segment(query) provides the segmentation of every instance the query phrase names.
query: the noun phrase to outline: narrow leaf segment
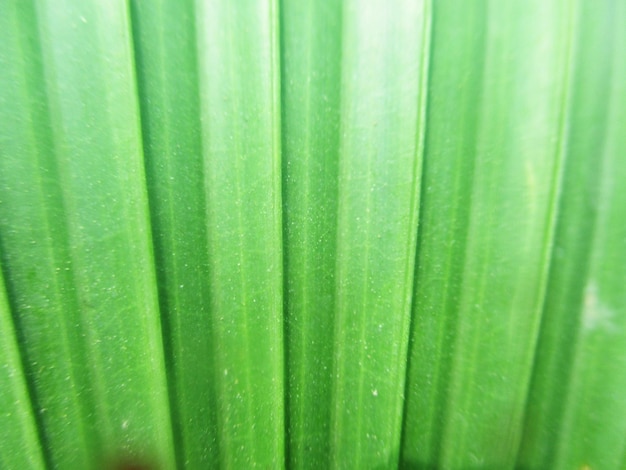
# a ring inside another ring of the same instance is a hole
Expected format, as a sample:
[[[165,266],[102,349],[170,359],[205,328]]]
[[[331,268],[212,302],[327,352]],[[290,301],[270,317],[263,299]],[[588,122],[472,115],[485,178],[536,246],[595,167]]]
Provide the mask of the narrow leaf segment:
[[[328,468],[330,464],[331,408],[333,369],[337,202],[341,68],[341,1],[320,2],[316,0],[287,0],[282,3],[281,31],[282,45],[282,83],[283,215],[284,233],[286,352],[288,465],[292,468]]]
[[[423,201],[418,250],[413,331],[407,394],[403,458],[410,465],[435,465],[439,468],[513,468],[524,418],[524,405],[534,358],[534,347],[540,323],[562,170],[571,36],[572,8],[570,2],[505,2],[469,3],[457,10],[459,2],[442,1],[434,6],[434,35],[431,85],[428,109]]]
[[[623,28],[626,10],[622,2],[579,3],[576,17],[577,33],[570,112],[570,129],[567,142],[567,158],[556,238],[545,306],[544,318],[528,402],[524,437],[518,464],[524,468],[595,468],[624,469],[623,455],[626,448],[626,373],[626,242],[626,137],[626,115],[623,104],[626,99],[626,32]]]
[[[284,415],[282,291],[283,287],[280,149],[280,72],[279,65],[278,10],[275,0],[233,2],[224,0],[215,2],[198,2],[196,13],[197,44],[201,52],[198,63],[203,161],[205,177],[206,217],[210,263],[208,267],[210,304],[214,331],[214,359],[217,370],[217,424],[220,462],[227,468],[275,468],[284,462]]]
[[[2,2],[2,36],[10,51],[2,53],[2,83],[0,180],[0,230],[8,296],[24,353],[25,374],[30,384],[49,465],[55,468],[89,468],[109,459],[153,460],[173,467],[173,450],[143,166],[132,53],[127,8],[123,2],[67,2]]]
[[[0,400],[0,443],[0,466],[7,469],[16,468],[26,468],[36,470],[45,469],[45,461],[34,413],[22,367],[22,362],[4,286],[3,276],[0,270]]]
[[[392,468],[398,464],[409,324],[410,320],[424,123],[425,95],[430,39],[430,2],[398,2],[391,9],[385,1],[370,1],[367,8],[361,8],[358,1],[346,1],[343,12],[342,73],[337,239],[335,349],[331,465],[340,468]]]

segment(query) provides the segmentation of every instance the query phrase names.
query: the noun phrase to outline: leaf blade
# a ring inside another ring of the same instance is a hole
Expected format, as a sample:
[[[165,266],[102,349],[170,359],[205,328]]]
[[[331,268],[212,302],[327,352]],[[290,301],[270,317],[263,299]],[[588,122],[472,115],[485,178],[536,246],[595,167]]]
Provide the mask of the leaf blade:
[[[277,27],[278,15],[276,1],[269,0],[261,2],[197,2],[198,47],[203,51],[199,61],[201,114],[207,212],[211,306],[215,331],[215,358],[218,374],[218,428],[220,435],[220,459],[224,465],[238,467],[255,464],[271,468],[284,461],[284,405],[282,325],[282,230],[281,225],[279,65]],[[267,430],[271,438],[258,433],[255,429]],[[239,26],[241,21],[247,25],[244,31]]]
[[[342,68],[341,134],[339,172],[336,286],[337,298],[336,310],[333,421],[333,465],[341,467],[366,465],[392,467],[398,464],[405,367],[404,362],[408,338],[421,163],[424,88],[429,46],[430,2],[402,3],[391,11],[383,2],[370,3],[366,9],[360,9],[355,1],[344,4]]]

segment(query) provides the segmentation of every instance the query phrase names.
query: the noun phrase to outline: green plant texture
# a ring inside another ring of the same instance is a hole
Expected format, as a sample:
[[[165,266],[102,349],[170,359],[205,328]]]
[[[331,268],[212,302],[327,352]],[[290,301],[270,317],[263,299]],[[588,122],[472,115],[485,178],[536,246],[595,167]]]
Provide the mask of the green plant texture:
[[[626,470],[626,1],[616,0],[7,0],[0,2],[0,469],[425,469]]]

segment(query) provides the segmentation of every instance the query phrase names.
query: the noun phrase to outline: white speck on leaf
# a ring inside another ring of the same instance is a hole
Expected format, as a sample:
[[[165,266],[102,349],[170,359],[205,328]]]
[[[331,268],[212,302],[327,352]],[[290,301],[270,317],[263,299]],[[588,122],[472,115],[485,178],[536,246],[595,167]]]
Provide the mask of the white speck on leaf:
[[[586,287],[584,296],[583,313],[582,321],[584,330],[588,332],[600,329],[607,331],[614,331],[616,328],[613,321],[614,317],[614,312],[603,303],[599,297],[597,286],[592,280]]]

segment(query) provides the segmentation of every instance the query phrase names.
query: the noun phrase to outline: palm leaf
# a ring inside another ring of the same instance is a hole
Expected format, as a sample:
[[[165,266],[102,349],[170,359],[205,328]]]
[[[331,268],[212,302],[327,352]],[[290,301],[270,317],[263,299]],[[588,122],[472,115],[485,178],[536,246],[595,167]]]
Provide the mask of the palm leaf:
[[[0,3],[0,313],[0,468],[286,468],[619,469],[626,465],[626,270],[625,194],[626,8],[622,1],[530,0],[402,0],[398,2],[339,0],[10,1]]]

